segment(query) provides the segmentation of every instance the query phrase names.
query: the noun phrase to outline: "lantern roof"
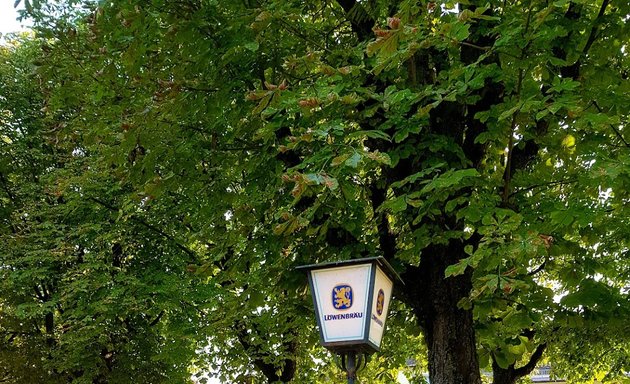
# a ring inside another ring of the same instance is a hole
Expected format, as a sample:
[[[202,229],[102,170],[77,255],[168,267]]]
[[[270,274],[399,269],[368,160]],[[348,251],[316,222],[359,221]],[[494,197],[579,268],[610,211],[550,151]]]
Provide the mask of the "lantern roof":
[[[404,283],[401,278],[383,256],[374,256],[376,257],[371,257],[338,261],[334,261],[314,264],[304,265],[296,267],[296,269],[309,271],[310,270],[323,269],[336,267],[340,266],[344,266],[360,264],[364,264],[374,262],[378,264],[383,270],[392,280],[396,280],[400,283],[404,285]]]

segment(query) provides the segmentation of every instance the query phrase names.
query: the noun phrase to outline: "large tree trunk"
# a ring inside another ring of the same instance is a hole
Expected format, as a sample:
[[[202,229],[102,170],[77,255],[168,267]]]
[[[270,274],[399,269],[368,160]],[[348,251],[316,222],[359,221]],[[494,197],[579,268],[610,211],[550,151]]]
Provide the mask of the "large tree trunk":
[[[429,352],[429,370],[431,384],[480,384],[481,380],[475,340],[472,311],[458,308],[458,302],[463,298],[468,296],[472,286],[470,271],[460,276],[445,278],[444,271],[447,266],[456,263],[463,253],[464,244],[453,241],[447,246],[431,246],[423,251],[420,266],[408,269],[404,276],[408,300],[411,300],[420,324],[423,329]]]
[[[470,267],[463,275],[445,278],[445,268],[465,257],[463,241],[453,240],[447,245],[433,244],[423,250],[420,266],[408,266],[402,277],[405,282],[403,298],[414,311],[423,330],[429,353],[429,371],[431,384],[482,384],[477,355],[472,311],[459,309],[458,302],[469,295],[472,285]],[[480,95],[480,100],[473,106],[452,102],[443,102],[431,112],[429,132],[450,137],[461,146],[473,166],[479,165],[484,155],[484,147],[474,141],[477,135],[486,129],[485,125],[474,119],[475,112],[487,110],[498,101],[503,86],[490,82]],[[434,50],[418,52],[407,64],[409,71],[409,86],[413,88],[421,84],[431,84],[435,82],[434,77],[449,60],[447,53]],[[356,0],[336,0],[347,14],[348,19],[360,42],[374,38],[373,28],[377,23]],[[396,260],[397,246],[396,236],[391,229],[386,214],[381,214],[378,225],[380,247],[387,260]],[[401,159],[395,168],[383,171],[386,184],[400,180],[420,170],[415,168],[422,163],[422,155],[415,159]],[[374,184],[370,191],[373,209],[375,213],[386,198],[387,188]],[[445,215],[432,223],[442,228],[463,228],[463,223]],[[481,56],[482,49],[461,49],[462,61],[467,64],[473,63]],[[471,43],[478,46],[492,45],[494,37],[471,34]],[[386,153],[390,148],[383,147],[381,142],[368,145]],[[443,157],[457,166],[459,160],[446,152]],[[373,129],[368,124],[364,129]],[[444,221],[451,221],[447,227]]]

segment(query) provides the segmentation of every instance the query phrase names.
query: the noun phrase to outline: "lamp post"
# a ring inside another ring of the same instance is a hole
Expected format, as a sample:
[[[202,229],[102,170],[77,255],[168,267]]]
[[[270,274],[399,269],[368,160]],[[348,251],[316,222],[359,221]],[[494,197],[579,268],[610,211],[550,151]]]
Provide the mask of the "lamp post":
[[[301,266],[297,268],[306,270],[314,303],[321,344],[333,352],[341,355],[342,366],[346,371],[349,384],[354,384],[358,367],[365,361],[365,355],[379,351],[393,288],[394,279],[402,282],[400,278],[383,257],[372,257],[346,261],[325,263]]]

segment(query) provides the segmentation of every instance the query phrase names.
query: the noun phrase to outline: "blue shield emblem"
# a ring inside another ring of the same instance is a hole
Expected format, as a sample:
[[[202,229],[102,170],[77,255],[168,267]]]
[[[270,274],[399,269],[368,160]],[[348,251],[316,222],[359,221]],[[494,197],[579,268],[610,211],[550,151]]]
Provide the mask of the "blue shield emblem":
[[[344,284],[339,284],[333,288],[332,293],[332,303],[334,308],[339,310],[343,310],[348,309],[352,306],[353,300],[353,294],[351,286]]]
[[[384,296],[384,291],[381,289],[380,289],[377,296],[376,309],[378,316],[381,316],[383,312],[384,306],[385,297]]]

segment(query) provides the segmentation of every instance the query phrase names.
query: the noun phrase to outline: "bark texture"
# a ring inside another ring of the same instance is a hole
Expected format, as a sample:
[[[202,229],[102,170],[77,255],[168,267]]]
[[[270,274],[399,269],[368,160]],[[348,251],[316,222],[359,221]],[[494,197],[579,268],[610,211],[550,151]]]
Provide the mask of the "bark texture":
[[[460,276],[445,278],[444,271],[447,266],[456,262],[463,253],[464,244],[452,242],[447,246],[432,246],[424,251],[420,266],[408,269],[403,277],[409,290],[406,300],[412,304],[420,324],[423,329],[429,352],[429,371],[431,383],[438,384],[480,384],[481,380],[477,356],[472,311],[458,308],[457,303],[463,298],[468,296],[472,285],[470,271]]]

